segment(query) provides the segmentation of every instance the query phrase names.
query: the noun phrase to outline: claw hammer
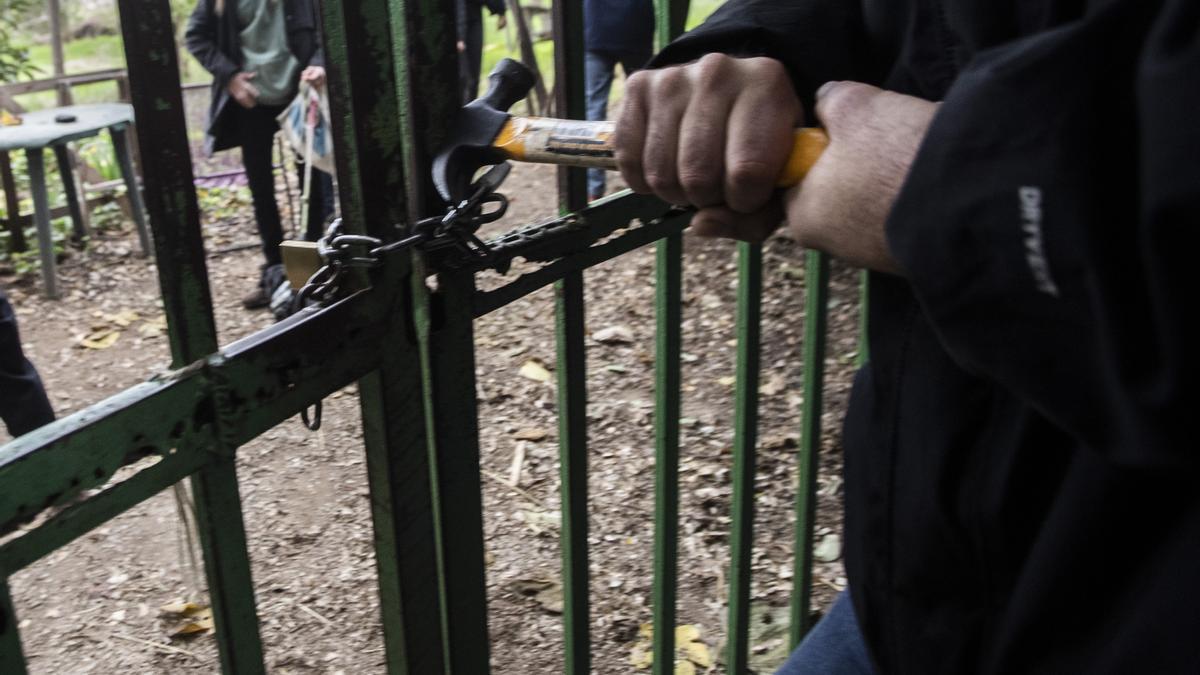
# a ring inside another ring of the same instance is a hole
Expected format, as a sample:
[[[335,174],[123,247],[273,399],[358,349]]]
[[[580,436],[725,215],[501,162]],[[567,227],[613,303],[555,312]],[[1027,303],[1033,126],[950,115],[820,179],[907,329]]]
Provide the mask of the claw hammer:
[[[458,114],[452,125],[449,140],[435,157],[433,165],[434,183],[442,197],[450,203],[456,203],[465,198],[474,175],[482,167],[512,160],[580,167],[594,167],[616,170],[612,140],[615,123],[608,121],[584,121],[534,117],[516,117],[507,112],[512,105],[526,96],[534,84],[534,77],[528,66],[507,57],[498,63],[489,75],[489,88],[484,95],[465,106]],[[816,128],[800,128],[795,131],[793,148],[783,172],[775,184],[779,187],[791,187],[800,182],[828,144],[828,138],[823,130]]]

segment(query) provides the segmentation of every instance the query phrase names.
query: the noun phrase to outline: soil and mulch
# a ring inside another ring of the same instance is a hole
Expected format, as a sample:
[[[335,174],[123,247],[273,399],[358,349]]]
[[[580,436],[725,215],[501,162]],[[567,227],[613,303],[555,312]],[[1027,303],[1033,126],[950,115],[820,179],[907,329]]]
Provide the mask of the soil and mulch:
[[[384,661],[358,396],[352,385],[325,400],[324,427],[314,433],[289,420],[239,449],[239,479],[267,666],[271,673],[383,673]],[[478,320],[475,330],[493,673],[547,675],[562,672],[562,646],[556,398],[554,380],[543,376],[555,366],[553,292],[546,288]],[[175,494],[169,489],[13,576],[12,586],[26,654],[32,673],[211,673],[220,670],[205,610],[204,578],[190,563]],[[653,410],[654,316],[654,253],[646,248],[587,271],[590,532],[593,669],[596,673],[640,672],[651,613],[654,459]],[[691,650],[694,672],[720,674],[729,566],[736,271],[736,249],[730,242],[685,239],[683,395],[678,613],[681,634],[702,645]],[[170,358],[153,259],[139,257],[133,231],[127,226],[94,234],[85,251],[72,251],[59,268],[64,298],[46,301],[35,276],[3,279],[21,321],[22,337],[60,415],[76,412],[166,369]],[[790,593],[805,287],[802,249],[778,236],[765,245],[762,374],[755,529],[752,650],[758,672],[770,672],[786,650],[786,607]],[[840,559],[840,422],[857,350],[858,276],[835,266],[831,304],[815,591],[822,607],[845,585]],[[243,310],[238,301],[256,282],[260,255],[248,206],[236,204],[224,209],[206,208],[205,230],[209,275],[222,345],[269,325],[269,313]],[[505,224],[514,226],[555,214],[553,167],[516,166],[506,187],[514,202]]]

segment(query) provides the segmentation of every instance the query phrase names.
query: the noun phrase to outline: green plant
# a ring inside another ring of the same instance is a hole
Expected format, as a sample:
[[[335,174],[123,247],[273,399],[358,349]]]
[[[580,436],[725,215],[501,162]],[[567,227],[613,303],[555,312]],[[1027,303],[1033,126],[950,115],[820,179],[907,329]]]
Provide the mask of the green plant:
[[[31,77],[41,70],[31,61],[29,49],[26,45],[15,43],[14,38],[21,25],[21,20],[34,5],[33,0],[0,0],[0,83],[12,82],[22,78]]]
[[[106,181],[118,180],[122,177],[119,164],[116,158],[111,142],[107,139],[99,137],[91,137],[79,143],[78,152],[79,158],[96,171]]]

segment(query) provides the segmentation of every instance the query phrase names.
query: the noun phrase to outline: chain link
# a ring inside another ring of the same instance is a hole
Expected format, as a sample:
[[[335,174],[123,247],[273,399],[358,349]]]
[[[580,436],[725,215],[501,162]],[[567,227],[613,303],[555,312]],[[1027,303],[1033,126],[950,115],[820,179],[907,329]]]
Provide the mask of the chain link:
[[[388,243],[379,238],[366,235],[345,233],[343,222],[340,218],[333,221],[318,243],[318,253],[325,264],[312,275],[293,298],[293,313],[311,303],[326,304],[336,296],[346,271],[355,268],[377,268],[389,253],[410,248],[419,248],[431,253],[457,251],[458,257],[443,256],[448,261],[461,263],[463,258],[478,263],[487,261],[492,254],[491,248],[474,234],[480,227],[502,217],[508,209],[508,199],[496,191],[512,167],[504,162],[493,167],[472,185],[470,196],[448,209],[445,215],[422,219],[414,225],[410,236]],[[494,209],[485,212],[484,207],[495,204]]]

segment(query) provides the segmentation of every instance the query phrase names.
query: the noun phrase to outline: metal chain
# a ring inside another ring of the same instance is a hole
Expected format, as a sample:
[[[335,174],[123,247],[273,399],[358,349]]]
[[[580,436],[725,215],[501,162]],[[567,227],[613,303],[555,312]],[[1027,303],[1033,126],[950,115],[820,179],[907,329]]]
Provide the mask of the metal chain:
[[[492,254],[492,249],[475,235],[480,226],[503,217],[508,207],[508,199],[495,191],[507,175],[511,167],[505,163],[495,166],[473,184],[469,196],[450,208],[445,215],[421,219],[412,228],[412,235],[387,243],[378,238],[366,235],[345,233],[342,218],[335,219],[318,242],[318,253],[325,264],[310,277],[292,299],[293,314],[310,304],[324,305],[336,298],[346,271],[356,268],[374,268],[383,264],[386,255],[396,251],[412,248],[419,248],[428,252],[457,251],[459,260],[486,261]],[[322,402],[317,400],[311,418],[306,407],[301,412],[301,421],[307,429],[314,431],[320,429],[322,416]],[[484,207],[495,203],[495,209],[485,212]]]

